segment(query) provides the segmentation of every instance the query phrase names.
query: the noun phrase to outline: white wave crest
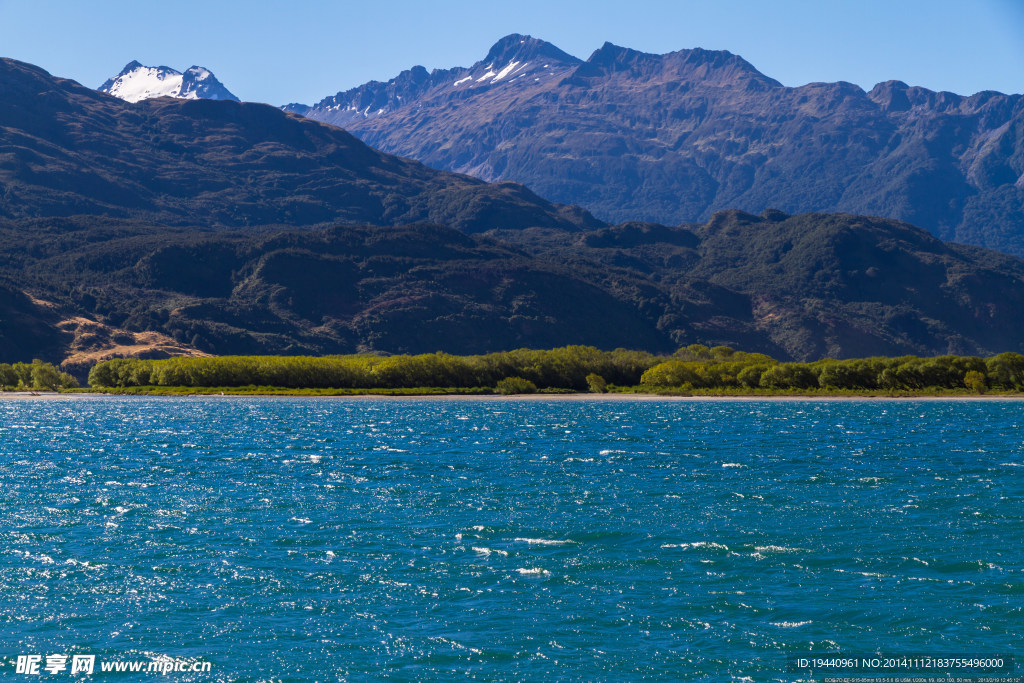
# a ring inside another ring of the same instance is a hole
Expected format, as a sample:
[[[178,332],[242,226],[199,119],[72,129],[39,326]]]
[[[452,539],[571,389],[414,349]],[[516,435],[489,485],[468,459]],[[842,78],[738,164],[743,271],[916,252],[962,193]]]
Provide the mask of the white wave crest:
[[[810,552],[808,549],[774,545],[767,545],[765,546],[755,546],[755,551],[760,552],[790,553],[803,552]]]
[[[520,575],[529,576],[550,576],[550,571],[540,568],[517,568],[516,570]]]
[[[575,541],[569,540],[542,539],[537,538],[515,538],[514,541],[527,543],[531,545],[556,546],[571,544],[575,544]]]

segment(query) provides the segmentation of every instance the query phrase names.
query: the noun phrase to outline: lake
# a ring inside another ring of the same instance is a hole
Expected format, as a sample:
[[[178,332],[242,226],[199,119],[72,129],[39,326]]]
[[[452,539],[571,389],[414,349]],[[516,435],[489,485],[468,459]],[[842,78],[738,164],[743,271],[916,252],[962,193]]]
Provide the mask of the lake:
[[[68,400],[0,400],[0,669],[14,679],[18,656],[94,655],[98,681],[101,662],[165,659],[210,663],[209,673],[173,672],[166,680],[328,681],[341,680],[798,680],[786,667],[791,655],[842,653],[998,654],[1020,652],[1024,636],[1024,403],[1012,401],[612,401],[172,398],[93,397]]]

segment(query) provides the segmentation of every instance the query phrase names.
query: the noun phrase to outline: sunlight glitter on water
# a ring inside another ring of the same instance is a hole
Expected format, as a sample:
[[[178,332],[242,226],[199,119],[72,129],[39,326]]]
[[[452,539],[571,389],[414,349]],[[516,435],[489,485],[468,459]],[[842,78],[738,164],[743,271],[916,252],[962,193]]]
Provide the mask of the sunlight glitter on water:
[[[5,514],[0,531],[0,598],[5,668],[22,652],[96,651],[206,657],[222,679],[406,677],[439,678],[452,671],[498,680],[619,679],[785,679],[785,656],[794,653],[876,650],[887,642],[912,651],[1012,651],[1018,648],[1024,573],[1023,482],[1019,478],[1018,404],[935,402],[570,403],[566,402],[96,398],[57,403],[0,401],[0,496]]]

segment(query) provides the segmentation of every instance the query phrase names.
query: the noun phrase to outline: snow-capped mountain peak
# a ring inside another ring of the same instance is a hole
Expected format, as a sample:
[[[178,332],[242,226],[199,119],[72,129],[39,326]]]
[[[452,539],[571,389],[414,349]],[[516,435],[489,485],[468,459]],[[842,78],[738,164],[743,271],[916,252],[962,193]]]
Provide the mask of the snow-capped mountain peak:
[[[178,96],[191,99],[227,99],[237,101],[238,98],[228,91],[216,78],[210,70],[200,66],[192,66],[183,73],[181,90]]]
[[[532,87],[541,87],[547,83],[557,83],[583,62],[546,42],[527,35],[511,34],[496,42],[484,59],[469,67],[458,67],[428,72],[421,66],[416,66],[385,83],[374,81],[327,98],[312,106],[294,103],[281,107],[286,111],[343,127],[393,112],[421,99],[431,93],[440,98],[457,97],[453,102],[461,102],[472,93],[496,92],[520,92]]]
[[[225,88],[208,69],[200,66],[192,66],[183,73],[166,66],[151,67],[143,65],[137,61],[132,61],[116,76],[108,80],[100,86],[99,90],[130,102],[165,96],[186,99],[209,99],[238,101],[238,98]]]

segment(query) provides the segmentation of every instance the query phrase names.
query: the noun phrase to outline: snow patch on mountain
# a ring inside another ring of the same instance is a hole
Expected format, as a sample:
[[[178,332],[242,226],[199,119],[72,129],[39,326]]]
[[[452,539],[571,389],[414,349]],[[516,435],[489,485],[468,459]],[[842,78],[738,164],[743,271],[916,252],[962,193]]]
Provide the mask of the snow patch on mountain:
[[[100,90],[130,102],[136,102],[146,99],[163,96],[177,97],[180,91],[183,78],[181,73],[167,67],[147,67],[139,65],[127,72],[123,72],[100,87]]]
[[[457,90],[460,101],[477,93],[505,91],[519,92],[565,76],[583,62],[548,43],[528,36],[513,34],[498,41],[491,49],[486,58],[470,66],[428,71],[423,66],[417,66],[384,83],[373,81],[326,98],[311,106],[295,103],[284,105],[284,110],[342,127],[353,125],[409,107],[417,107],[424,98],[447,97]]]
[[[515,71],[517,66],[521,63],[518,61],[512,61],[505,67],[492,79],[492,83],[496,83]],[[524,63],[521,68],[527,66]]]

